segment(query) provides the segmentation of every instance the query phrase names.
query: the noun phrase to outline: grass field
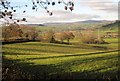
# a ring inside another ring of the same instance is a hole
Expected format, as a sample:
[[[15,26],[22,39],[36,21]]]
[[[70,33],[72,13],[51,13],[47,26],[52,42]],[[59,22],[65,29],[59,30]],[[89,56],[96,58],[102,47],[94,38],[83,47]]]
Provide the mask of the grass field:
[[[117,78],[118,64],[117,65],[118,61],[118,40],[116,39],[107,39],[105,40],[111,44],[107,44],[101,45],[102,44],[94,45],[95,44],[87,45],[83,44],[71,45],[47,43],[35,42],[18,43],[12,44],[7,44],[3,45],[3,58],[5,58],[5,60],[3,60],[3,64],[13,65],[17,68],[19,68],[22,73],[22,75],[25,75],[30,78],[31,77],[37,79],[48,79],[46,80],[55,79],[99,79],[97,78],[104,79],[110,79]]]
[[[36,29],[42,31],[48,31],[52,29],[52,30],[57,31],[63,31],[68,30],[66,31],[71,30],[78,30],[88,28],[92,28],[97,27],[98,28],[105,24],[108,24],[110,22],[102,22],[100,23],[75,23],[69,24],[71,23],[67,24],[68,23],[64,24],[55,24],[51,25],[53,24],[49,25],[41,26],[37,26]],[[118,26],[117,25],[117,27],[118,27]],[[102,29],[102,31],[103,31],[103,30]]]

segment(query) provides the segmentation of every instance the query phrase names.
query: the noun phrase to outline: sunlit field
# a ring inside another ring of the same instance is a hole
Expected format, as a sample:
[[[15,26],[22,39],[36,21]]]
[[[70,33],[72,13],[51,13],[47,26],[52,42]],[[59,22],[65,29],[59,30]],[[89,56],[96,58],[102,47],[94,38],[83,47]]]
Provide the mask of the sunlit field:
[[[105,45],[99,44],[82,44],[80,43],[76,45],[76,44],[67,45],[65,44],[55,44],[51,43],[31,42],[17,43],[11,44],[7,44],[3,45],[3,60],[4,58],[3,62],[11,66],[13,66],[13,64],[15,68],[19,69],[22,75],[22,76],[26,77],[30,79],[34,78],[35,79],[48,79],[46,80],[55,79],[113,79],[113,78],[117,79],[118,77],[117,73],[118,69],[118,51],[119,53],[118,46],[118,39],[116,38],[109,38],[104,40],[110,43],[108,44],[103,44]],[[74,39],[73,42],[75,41]]]
[[[120,73],[119,65],[120,67],[119,58],[120,60],[119,52],[120,52],[118,39],[120,38],[119,30],[120,22],[117,14],[119,9],[118,0],[110,0],[106,1],[102,0],[0,0],[0,33],[1,51],[0,72],[0,76],[3,81],[38,81],[83,81],[89,80],[94,81],[92,80],[99,81],[119,81],[119,71]]]

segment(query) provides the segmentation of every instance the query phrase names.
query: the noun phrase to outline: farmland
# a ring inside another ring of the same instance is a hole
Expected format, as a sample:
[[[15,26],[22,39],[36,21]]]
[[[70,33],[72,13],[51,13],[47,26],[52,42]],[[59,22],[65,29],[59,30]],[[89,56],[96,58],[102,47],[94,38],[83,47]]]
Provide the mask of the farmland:
[[[120,21],[118,17],[119,5],[118,6],[119,0],[110,0],[106,1],[102,0],[48,0],[0,0],[0,40],[1,44],[0,53],[1,53],[0,57],[2,57],[0,63],[1,68],[0,69],[0,76],[2,81],[25,81],[23,80],[30,81],[59,81],[83,81],[89,80],[94,81],[92,80],[99,81],[119,81],[120,67],[119,59],[120,59],[119,53],[120,51],[119,46],[119,42],[120,34],[119,33]]]
[[[106,35],[107,32],[112,32],[116,35],[118,31],[117,26],[117,22],[114,22],[114,23],[106,25],[106,23],[86,23],[80,24],[76,23],[72,24],[64,24],[45,26],[32,27],[30,28],[26,26],[21,26],[21,31],[25,30],[24,31],[23,33],[19,32],[20,37],[19,37],[19,42],[6,43],[4,42],[2,46],[3,60],[3,75],[2,75],[4,80],[6,80],[15,81],[19,79],[21,80],[25,79],[29,80],[40,79],[44,80],[49,81],[52,79],[62,80],[67,79],[65,80],[71,79],[69,80],[86,79],[105,79],[109,80],[116,79],[118,80],[118,75],[117,73],[119,72],[118,65],[119,67],[118,59],[120,58],[118,55],[119,50],[118,47],[119,42],[118,41],[119,36],[114,36],[113,37],[114,34],[109,37],[103,37],[102,39],[102,35]],[[13,30],[18,30],[16,25],[12,25]],[[14,41],[17,40],[16,35],[11,33],[11,37],[12,37],[16,38]],[[45,37],[50,39],[47,40],[49,41],[41,40],[45,38]],[[58,40],[55,39],[55,35],[56,35],[58,34]],[[40,32],[34,33],[36,30],[33,28],[35,28]],[[5,37],[10,37],[7,32]],[[39,40],[35,40],[35,36],[36,37],[38,36]],[[25,41],[21,42],[20,39],[21,37],[21,40],[24,38]],[[10,31],[15,33],[19,33],[11,30],[10,30]],[[60,39],[59,38],[64,39],[62,43]],[[50,41],[54,39],[53,43]],[[97,39],[97,43],[92,41],[96,41]],[[7,31],[2,31],[3,33]],[[100,40],[104,41],[106,42],[100,42],[102,41]],[[30,30],[30,32],[28,31],[26,30]],[[69,38],[69,42],[68,44],[68,40]],[[101,38],[98,37],[101,36]],[[83,42],[86,41],[88,42]]]
[[[118,39],[116,38],[108,38],[106,39],[105,40],[110,43],[108,44],[86,44],[78,43],[77,45],[73,43],[73,44],[68,45],[64,44],[44,43],[40,42],[27,42],[21,43],[7,44],[3,45],[3,60],[4,58],[3,63],[10,66],[14,66],[14,69],[19,69],[21,73],[20,73],[23,78],[23,79],[27,77],[29,79],[44,79],[48,80],[53,79],[69,79],[73,80],[78,79],[113,79],[113,78],[117,79],[118,77],[117,73],[118,71],[118,53]],[[74,40],[72,42],[76,41],[78,40]]]

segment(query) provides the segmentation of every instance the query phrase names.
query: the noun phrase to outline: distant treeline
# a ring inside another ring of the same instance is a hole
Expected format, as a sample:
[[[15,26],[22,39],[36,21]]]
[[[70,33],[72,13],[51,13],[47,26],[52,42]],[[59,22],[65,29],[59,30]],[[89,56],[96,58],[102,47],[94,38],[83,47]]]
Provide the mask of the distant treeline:
[[[4,42],[10,42],[23,41],[36,40],[36,39],[38,35],[38,33],[36,29],[32,27],[30,27],[23,25],[13,24],[9,24],[7,25],[3,25],[2,28],[2,39],[0,39]]]
[[[42,42],[55,43],[62,43],[66,44],[64,43],[70,44],[70,40],[76,38],[76,37],[82,41],[79,41],[84,43],[91,44],[100,44],[107,43],[104,40],[105,37],[118,37],[118,34],[115,32],[105,32],[107,33],[103,35],[101,34],[97,35],[99,34],[95,33],[95,30],[85,29],[87,30],[70,31],[72,30],[67,31],[63,31],[57,32],[59,31],[53,31],[52,29],[48,31],[44,31],[44,32],[39,30],[35,27],[33,27],[26,25],[10,24],[6,24],[8,25],[3,25],[2,28],[2,38],[0,40],[1,41],[4,43],[14,43],[21,42],[36,41]],[[68,42],[63,41],[65,40]]]
[[[50,42],[56,42],[54,43],[58,42],[57,40],[61,41],[62,44],[64,40],[67,40],[69,44],[69,40],[74,38],[75,37],[72,32],[63,32],[55,33],[55,32],[51,30],[47,31],[44,32],[46,33],[37,30],[35,27],[33,27],[25,25],[11,24],[7,24],[9,25],[3,25],[2,28],[2,37],[1,41],[4,43],[20,42],[31,41],[37,41],[48,42],[52,43]]]

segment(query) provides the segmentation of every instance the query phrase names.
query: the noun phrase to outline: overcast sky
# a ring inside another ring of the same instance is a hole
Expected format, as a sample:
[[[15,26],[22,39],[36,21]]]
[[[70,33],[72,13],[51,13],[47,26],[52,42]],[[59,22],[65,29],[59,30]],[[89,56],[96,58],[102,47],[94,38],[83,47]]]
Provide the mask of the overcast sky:
[[[54,22],[73,22],[87,20],[117,20],[118,18],[118,1],[120,0],[71,0],[73,1],[75,5],[74,10],[73,12],[69,11],[65,11],[64,9],[64,5],[61,5],[49,6],[49,10],[53,12],[53,16],[49,16],[44,9],[40,8],[39,9],[37,12],[32,10],[32,6],[30,0],[11,0],[12,2],[11,4],[14,6],[22,6],[26,4],[28,5],[28,8],[23,7],[19,8],[17,8],[18,11],[15,15],[15,17],[20,17],[18,18],[25,17],[26,17],[28,22],[26,23],[46,23],[51,22],[49,23]],[[26,12],[28,13],[22,14],[24,13],[20,13],[24,10],[28,11]],[[59,1],[57,0],[49,0],[52,1]],[[64,1],[68,1],[70,0],[66,0]]]

